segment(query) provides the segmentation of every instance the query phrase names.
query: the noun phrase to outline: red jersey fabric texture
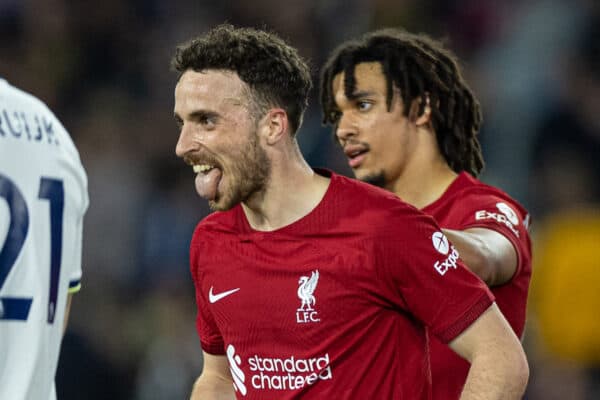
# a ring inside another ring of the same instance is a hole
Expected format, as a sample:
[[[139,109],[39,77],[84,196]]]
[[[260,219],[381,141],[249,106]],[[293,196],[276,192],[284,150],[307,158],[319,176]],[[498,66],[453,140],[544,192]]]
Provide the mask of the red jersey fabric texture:
[[[431,399],[431,382],[426,325],[431,335],[444,342],[450,341],[464,330],[492,304],[494,297],[481,281],[464,267],[432,218],[401,201],[392,194],[369,185],[329,172],[319,171],[332,179],[327,192],[315,209],[298,221],[275,231],[263,232],[251,229],[240,205],[226,212],[214,212],[198,225],[191,242],[191,271],[196,290],[198,331],[202,348],[206,353],[227,355],[237,399]]]
[[[518,259],[517,269],[511,280],[500,286],[491,288],[498,306],[518,337],[522,336],[526,318],[527,297],[531,275],[531,244],[528,232],[529,216],[526,210],[518,203],[504,192],[496,188],[482,183],[464,171],[458,176],[441,197],[421,211],[433,216],[441,227],[456,230],[464,230],[468,228],[479,227],[490,229],[498,232],[507,238],[514,246]],[[469,371],[469,363],[458,356],[432,334],[431,341],[431,359],[433,390],[433,400],[451,400],[459,398]]]

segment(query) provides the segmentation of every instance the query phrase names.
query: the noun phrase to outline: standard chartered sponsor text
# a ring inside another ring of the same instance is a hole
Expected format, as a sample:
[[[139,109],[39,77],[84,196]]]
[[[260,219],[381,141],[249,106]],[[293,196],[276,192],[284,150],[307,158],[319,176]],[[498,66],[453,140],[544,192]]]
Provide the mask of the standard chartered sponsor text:
[[[262,358],[257,355],[248,358],[249,370],[256,373],[252,375],[251,382],[252,386],[256,389],[285,390],[293,390],[300,389],[307,385],[311,385],[320,380],[328,380],[332,379],[332,374],[328,352],[325,356],[305,359],[297,358],[293,356],[284,359],[278,358]]]

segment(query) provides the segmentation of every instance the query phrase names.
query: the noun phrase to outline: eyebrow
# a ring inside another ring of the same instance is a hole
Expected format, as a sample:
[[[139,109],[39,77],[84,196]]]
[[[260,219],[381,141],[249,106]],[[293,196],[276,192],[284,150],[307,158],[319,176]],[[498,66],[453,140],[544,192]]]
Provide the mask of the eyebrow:
[[[350,100],[355,100],[366,97],[371,96],[375,94],[375,92],[371,91],[356,91],[347,96],[347,98]]]
[[[206,118],[217,117],[219,114],[217,112],[205,110],[198,110],[189,114],[189,118],[191,119],[195,119]]]
[[[189,119],[198,119],[205,118],[218,117],[219,115],[217,112],[205,110],[198,110],[191,112],[188,116]],[[175,111],[174,116],[175,120],[179,122],[182,121],[182,117],[176,112]]]

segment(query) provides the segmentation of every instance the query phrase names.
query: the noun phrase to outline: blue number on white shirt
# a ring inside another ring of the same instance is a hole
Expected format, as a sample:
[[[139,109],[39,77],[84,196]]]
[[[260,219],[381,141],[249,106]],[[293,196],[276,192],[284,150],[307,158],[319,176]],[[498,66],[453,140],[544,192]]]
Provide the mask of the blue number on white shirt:
[[[27,205],[22,194],[12,180],[5,176],[0,174],[0,196],[6,200],[9,208],[10,222],[5,242],[0,251],[0,291],[24,244],[29,228],[29,215]],[[50,233],[51,243],[50,266],[50,286],[47,321],[51,325],[54,320],[58,291],[62,251],[62,232],[64,201],[64,189],[62,180],[41,177],[38,198],[49,200],[50,212]],[[33,298],[0,297],[0,320],[27,320]]]
[[[9,206],[10,222],[5,242],[0,253],[0,291],[21,250],[28,232],[29,224],[29,215],[26,203],[22,194],[13,182],[6,176],[0,175],[0,197],[4,197]],[[32,302],[32,298],[0,297],[0,319],[19,320],[26,320]]]
[[[51,262],[50,285],[47,323],[52,324],[54,320],[58,291],[62,252],[62,232],[64,201],[64,193],[63,182],[60,180],[42,177],[40,183],[39,198],[49,200],[50,204],[50,216]]]

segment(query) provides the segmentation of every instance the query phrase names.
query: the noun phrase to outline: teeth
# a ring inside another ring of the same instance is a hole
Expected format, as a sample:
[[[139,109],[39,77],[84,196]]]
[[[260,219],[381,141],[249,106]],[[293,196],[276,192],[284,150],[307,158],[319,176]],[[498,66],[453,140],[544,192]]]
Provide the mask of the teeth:
[[[196,173],[204,173],[214,168],[215,167],[207,164],[201,164],[199,165],[193,165],[193,171]]]

